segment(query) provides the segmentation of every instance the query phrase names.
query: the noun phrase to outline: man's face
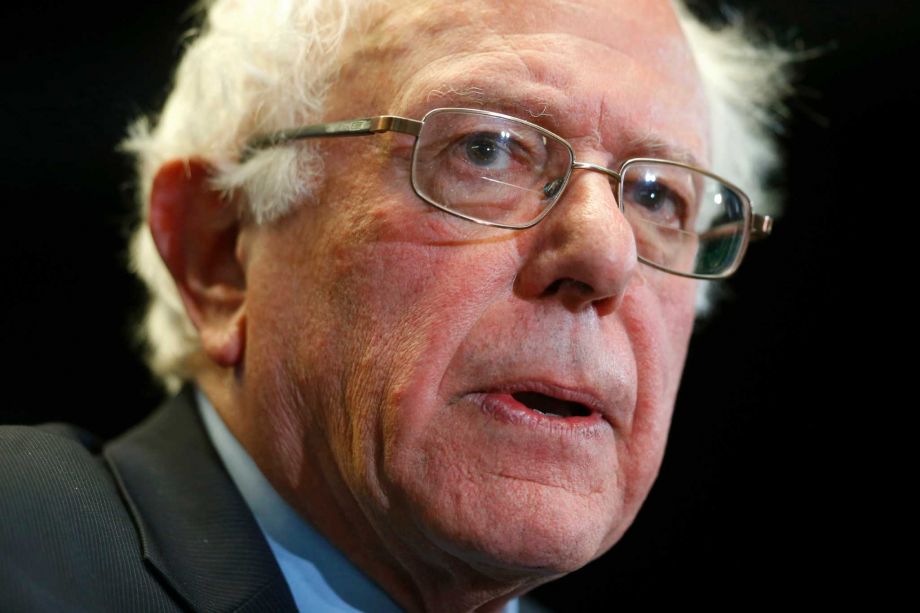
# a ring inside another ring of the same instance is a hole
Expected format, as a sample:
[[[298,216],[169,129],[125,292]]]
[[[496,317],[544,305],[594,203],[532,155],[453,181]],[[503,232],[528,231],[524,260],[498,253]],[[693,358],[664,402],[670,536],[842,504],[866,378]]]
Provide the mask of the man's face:
[[[313,197],[281,222],[253,230],[247,248],[247,341],[243,380],[246,397],[264,435],[277,441],[273,470],[285,474],[285,491],[313,499],[294,506],[322,525],[323,508],[369,524],[391,552],[411,552],[433,562],[451,557],[480,568],[541,569],[548,575],[575,569],[608,549],[631,523],[659,468],[694,315],[695,282],[638,264],[634,239],[605,175],[577,170],[563,198],[541,224],[523,231],[489,229],[450,216],[422,202],[410,188],[411,135],[390,134],[319,142],[326,180]],[[368,37],[350,44],[346,67],[329,97],[328,121],[390,113],[419,119],[431,108],[461,106],[504,112],[541,124],[572,142],[578,160],[614,167],[628,157],[667,157],[690,151],[704,164],[708,154],[705,105],[694,66],[668,1],[601,0],[581,3],[444,2],[395,12]]]

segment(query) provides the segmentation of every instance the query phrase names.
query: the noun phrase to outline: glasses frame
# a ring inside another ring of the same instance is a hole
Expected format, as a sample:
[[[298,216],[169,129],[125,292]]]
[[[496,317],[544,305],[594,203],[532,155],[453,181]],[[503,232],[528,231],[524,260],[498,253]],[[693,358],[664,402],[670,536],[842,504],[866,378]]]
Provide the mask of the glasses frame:
[[[523,230],[534,226],[544,219],[560,200],[575,170],[596,171],[617,181],[617,205],[625,216],[622,175],[632,166],[651,163],[682,168],[699,173],[723,184],[738,194],[744,210],[745,225],[740,249],[731,266],[721,273],[709,275],[675,271],[638,256],[643,263],[668,273],[688,278],[714,280],[727,278],[735,272],[743,259],[750,241],[768,237],[772,230],[773,220],[770,216],[755,214],[749,197],[736,185],[709,171],[683,162],[652,158],[631,158],[622,162],[617,170],[592,163],[579,162],[571,145],[567,140],[541,126],[513,116],[491,111],[476,109],[447,107],[430,110],[419,120],[392,115],[387,115],[310,125],[258,135],[247,141],[239,162],[245,163],[260,151],[299,140],[312,138],[360,136],[388,132],[405,133],[416,137],[411,162],[411,182],[413,190],[420,199],[449,214],[481,225],[516,230]],[[563,145],[569,153],[570,163],[565,176],[553,199],[535,219],[524,224],[507,224],[480,219],[448,208],[422,194],[416,182],[416,161],[418,138],[427,119],[433,115],[445,112],[478,115],[501,119],[531,128]]]

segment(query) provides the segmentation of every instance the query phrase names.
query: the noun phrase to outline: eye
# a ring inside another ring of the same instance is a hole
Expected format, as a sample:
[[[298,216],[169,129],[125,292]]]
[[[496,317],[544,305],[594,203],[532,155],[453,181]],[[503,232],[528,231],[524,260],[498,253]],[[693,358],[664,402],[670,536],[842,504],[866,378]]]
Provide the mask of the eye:
[[[650,211],[657,212],[669,203],[671,196],[670,191],[667,187],[655,182],[654,178],[648,179],[634,184],[630,192],[631,201],[644,207]]]
[[[644,216],[653,220],[657,223],[669,225],[680,225],[683,220],[686,210],[685,200],[679,192],[669,187],[654,172],[646,171],[640,176],[624,185],[624,197],[627,204],[640,207]]]
[[[479,133],[468,136],[463,143],[463,149],[467,160],[475,166],[494,170],[505,170],[511,165],[511,154],[508,149],[510,134],[504,133]]]

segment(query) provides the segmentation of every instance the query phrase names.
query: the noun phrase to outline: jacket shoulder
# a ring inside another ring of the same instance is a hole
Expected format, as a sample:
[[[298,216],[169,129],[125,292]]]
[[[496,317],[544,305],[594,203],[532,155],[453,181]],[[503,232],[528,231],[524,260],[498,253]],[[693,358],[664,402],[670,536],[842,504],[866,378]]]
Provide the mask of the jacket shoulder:
[[[138,535],[111,473],[99,454],[99,441],[87,432],[65,424],[51,424],[39,427],[0,426],[0,591],[3,595],[5,611],[48,610],[129,610],[134,594],[146,590],[160,591],[143,566]]]
[[[43,498],[45,493],[51,492],[59,497],[71,489],[78,491],[81,485],[101,486],[105,479],[105,470],[98,458],[99,444],[96,438],[89,433],[73,426],[55,423],[41,426],[0,426],[0,489],[5,495],[0,498],[0,512],[9,512],[19,510],[34,510],[33,498]],[[56,504],[48,510],[56,510]]]

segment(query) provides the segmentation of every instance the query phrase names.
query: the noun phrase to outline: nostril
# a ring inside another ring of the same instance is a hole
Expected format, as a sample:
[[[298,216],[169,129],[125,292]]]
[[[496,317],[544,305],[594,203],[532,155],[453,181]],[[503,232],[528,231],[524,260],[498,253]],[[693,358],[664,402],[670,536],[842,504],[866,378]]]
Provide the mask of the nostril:
[[[543,291],[543,296],[552,296],[556,294],[561,286],[562,279],[558,279],[551,284]]]
[[[553,296],[563,291],[572,293],[580,296],[593,294],[594,290],[592,286],[579,280],[568,278],[563,278],[553,281],[544,291],[542,296]]]

